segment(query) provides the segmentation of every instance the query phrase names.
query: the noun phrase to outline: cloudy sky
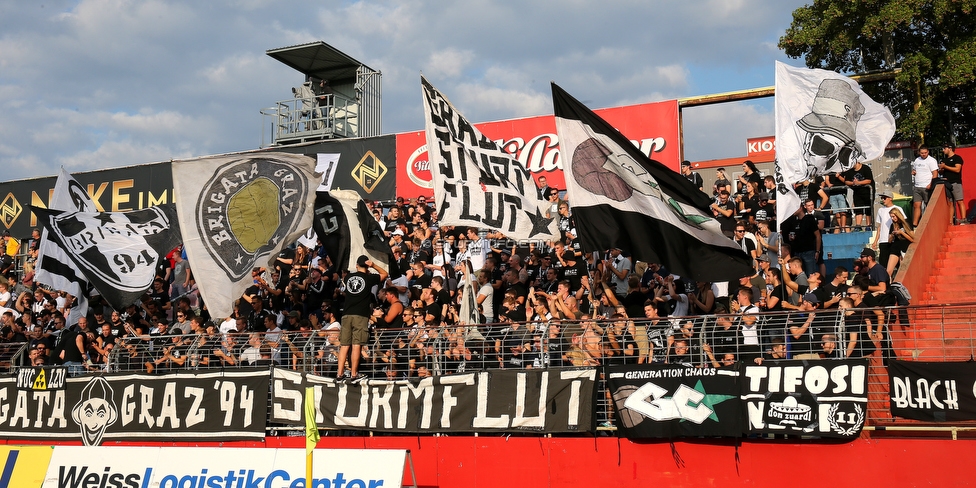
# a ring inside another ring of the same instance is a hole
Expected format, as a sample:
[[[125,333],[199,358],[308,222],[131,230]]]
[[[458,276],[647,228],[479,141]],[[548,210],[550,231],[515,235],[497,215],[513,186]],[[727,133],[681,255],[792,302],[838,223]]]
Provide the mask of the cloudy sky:
[[[422,71],[472,121],[487,121],[552,113],[549,80],[555,81],[593,109],[767,86],[774,84],[774,59],[801,66],[801,60],[789,60],[775,46],[802,0],[612,0],[600,2],[574,0],[358,1],[333,0],[276,2],[268,0],[160,1],[113,0],[0,0],[0,178],[5,180],[54,175],[59,165],[76,172],[256,148],[263,142],[260,109],[289,96],[291,87],[302,82],[302,75],[264,54],[269,49],[322,40],[383,73],[383,133],[422,129],[419,76]],[[745,138],[773,134],[772,101],[767,100],[684,110],[685,157],[696,160],[745,155]]]

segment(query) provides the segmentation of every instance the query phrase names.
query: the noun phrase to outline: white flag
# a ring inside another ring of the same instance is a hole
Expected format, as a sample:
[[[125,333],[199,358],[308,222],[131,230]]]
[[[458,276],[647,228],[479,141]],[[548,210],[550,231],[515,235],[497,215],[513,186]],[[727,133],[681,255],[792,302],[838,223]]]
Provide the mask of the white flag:
[[[427,144],[439,222],[443,225],[468,226],[496,230],[513,239],[539,239],[552,240],[559,237],[555,219],[545,217],[547,203],[540,199],[534,181],[525,167],[510,154],[503,151],[462,116],[444,96],[425,79],[421,77],[423,92]]]
[[[35,281],[58,290],[62,290],[75,297],[75,303],[66,319],[67,325],[74,325],[80,317],[85,316],[88,310],[88,294],[91,286],[81,271],[62,246],[50,238],[47,225],[42,228],[42,235],[38,250],[38,257],[35,266]],[[96,206],[85,188],[79,183],[62,167],[55,185],[52,197],[48,209],[70,212],[97,212]]]
[[[889,110],[866,95],[855,81],[836,72],[817,69],[794,68],[776,61],[775,95],[776,103],[776,147],[777,221],[781,222],[793,214],[800,206],[799,199],[793,188],[794,184],[833,172],[841,172],[851,168],[856,162],[879,158],[895,132],[895,121]]]
[[[271,265],[282,249],[303,235],[312,224],[314,198],[321,174],[314,171],[315,159],[299,155],[268,152],[173,161],[172,166],[175,199],[186,251],[193,276],[212,316],[222,318],[231,316],[233,302],[252,284],[250,273],[254,267]]]

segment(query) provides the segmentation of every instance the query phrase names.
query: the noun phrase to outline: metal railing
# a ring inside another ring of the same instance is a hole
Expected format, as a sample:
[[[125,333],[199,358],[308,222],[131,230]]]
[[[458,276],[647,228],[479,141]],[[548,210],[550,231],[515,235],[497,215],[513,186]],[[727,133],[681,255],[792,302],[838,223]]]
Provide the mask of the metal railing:
[[[261,113],[271,125],[271,145],[322,139],[336,137],[355,137],[359,135],[359,102],[336,94],[328,94],[318,98],[295,98],[278,101],[273,107],[262,109]]]
[[[976,304],[937,307],[893,307],[852,311],[852,316],[834,311],[818,311],[812,318],[806,313],[794,312],[639,319],[558,320],[449,327],[420,326],[396,330],[374,330],[362,353],[359,371],[374,379],[411,378],[485,370],[658,363],[678,363],[693,366],[719,366],[741,361],[749,363],[766,360],[826,360],[865,356],[870,359],[868,425],[919,426],[919,422],[890,417],[886,360],[963,361],[976,357]],[[120,338],[106,357],[94,357],[89,372],[141,371],[153,374],[181,371],[207,371],[255,366],[279,367],[331,377],[337,375],[338,329],[328,330],[273,333],[193,334]],[[11,374],[26,363],[27,343],[0,345],[0,369]],[[613,429],[613,414],[601,378],[597,417],[601,429]],[[850,318],[863,312],[877,325],[866,328]],[[958,427],[976,426],[964,421]]]

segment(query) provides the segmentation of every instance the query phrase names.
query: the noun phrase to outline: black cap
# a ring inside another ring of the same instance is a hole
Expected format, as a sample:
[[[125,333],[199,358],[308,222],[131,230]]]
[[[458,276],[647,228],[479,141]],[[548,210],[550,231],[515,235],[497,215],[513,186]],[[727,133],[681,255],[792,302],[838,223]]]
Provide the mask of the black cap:
[[[873,249],[865,247],[862,251],[861,250],[860,257],[866,257],[877,258],[877,254],[876,253]]]
[[[367,267],[367,263],[370,259],[365,255],[361,255],[357,260],[357,266],[359,267],[363,267],[363,268]]]
[[[682,161],[680,165],[684,167],[685,166],[691,167],[691,162],[687,160],[683,161]]]

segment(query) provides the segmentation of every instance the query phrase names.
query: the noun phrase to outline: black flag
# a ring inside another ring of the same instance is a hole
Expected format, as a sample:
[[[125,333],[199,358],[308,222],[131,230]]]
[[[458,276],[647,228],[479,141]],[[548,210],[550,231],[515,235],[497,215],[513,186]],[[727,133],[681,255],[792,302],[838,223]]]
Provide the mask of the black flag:
[[[350,190],[334,190],[330,192],[317,192],[316,196],[313,228],[336,269],[355,271],[355,258],[364,254],[385,269],[389,269],[389,263],[393,261],[392,251],[380,227],[358,193]],[[396,278],[400,273],[390,270],[390,278]]]
[[[724,236],[710,209],[711,199],[678,173],[647,157],[616,129],[556,85],[552,84],[554,108],[565,179],[580,242],[585,252],[602,251],[615,247],[630,250],[637,260],[664,264],[670,270],[698,281],[730,281],[755,274],[745,253],[730,239]]]

